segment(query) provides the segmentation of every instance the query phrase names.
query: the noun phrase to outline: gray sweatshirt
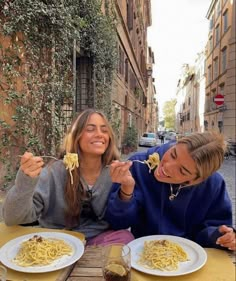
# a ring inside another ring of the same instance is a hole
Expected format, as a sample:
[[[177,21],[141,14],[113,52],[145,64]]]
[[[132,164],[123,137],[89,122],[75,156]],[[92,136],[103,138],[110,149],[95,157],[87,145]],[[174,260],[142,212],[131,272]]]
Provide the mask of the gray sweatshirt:
[[[50,228],[62,229],[66,227],[65,216],[66,203],[64,199],[64,190],[67,177],[67,172],[61,159],[45,167],[37,178],[31,178],[19,170],[16,177],[15,184],[8,192],[3,207],[2,212],[5,223],[9,226],[19,224],[31,223],[37,220],[41,227]],[[81,212],[80,221],[72,230],[82,232],[87,239],[96,236],[109,228],[109,224],[103,220],[108,195],[112,185],[108,167],[104,167],[99,178],[98,179],[92,189],[92,196],[89,202],[89,207],[90,211]],[[85,209],[89,209],[87,205]]]

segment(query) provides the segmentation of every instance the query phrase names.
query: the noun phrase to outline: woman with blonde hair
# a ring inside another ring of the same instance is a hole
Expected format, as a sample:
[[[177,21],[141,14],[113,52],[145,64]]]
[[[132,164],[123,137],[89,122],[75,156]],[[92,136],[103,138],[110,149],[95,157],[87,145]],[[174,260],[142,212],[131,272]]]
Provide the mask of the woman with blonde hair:
[[[107,199],[112,184],[108,166],[113,161],[119,159],[119,154],[115,144],[114,134],[110,125],[103,113],[93,109],[86,109],[76,117],[65,136],[64,140],[58,161],[54,161],[43,168],[44,164],[42,156],[35,156],[29,152],[25,152],[21,159],[20,168],[17,174],[15,184],[8,192],[2,211],[4,220],[7,225],[24,224],[32,223],[37,220],[41,227],[52,228],[65,228],[84,233],[89,244],[105,244],[111,242],[120,242],[127,243],[133,239],[132,235],[129,231],[123,230],[115,232],[111,230],[109,225],[104,219],[104,215],[106,207]],[[77,161],[70,163],[70,157],[74,157]],[[66,163],[71,165],[66,166]]]
[[[217,171],[223,162],[226,146],[222,135],[211,132],[196,133],[165,144],[159,147],[155,147],[143,152],[137,153],[131,157],[127,163],[116,161],[111,164],[111,176],[114,183],[107,207],[106,218],[112,225],[114,229],[131,227],[131,231],[136,238],[149,235],[174,235],[190,239],[205,247],[226,248],[232,250],[236,250],[236,243],[235,232],[232,225],[232,205],[226,187],[224,179]],[[147,165],[139,163],[140,161]]]

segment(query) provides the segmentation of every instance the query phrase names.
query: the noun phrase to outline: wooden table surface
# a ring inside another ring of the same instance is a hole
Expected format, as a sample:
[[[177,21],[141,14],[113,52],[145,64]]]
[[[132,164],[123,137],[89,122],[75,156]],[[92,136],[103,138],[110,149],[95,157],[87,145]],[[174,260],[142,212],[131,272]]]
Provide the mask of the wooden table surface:
[[[103,281],[102,270],[101,268],[102,264],[101,254],[102,250],[102,246],[92,246],[85,248],[85,252],[81,259],[77,262],[65,272],[64,276],[60,276],[60,278],[55,281]],[[191,275],[187,275],[174,277],[175,280],[201,280],[207,276],[208,280],[213,281],[216,277],[214,274],[214,270],[218,272],[216,274],[220,278],[216,280],[224,280],[230,281],[235,280],[235,268],[232,261],[235,261],[235,252],[234,255],[234,259],[230,259],[224,251],[213,249],[208,249],[208,255],[209,253],[211,263],[207,265],[212,269],[207,269],[207,267]],[[225,270],[230,272],[228,276],[223,273],[224,269],[219,269],[221,264],[223,267],[225,263],[225,259],[228,260],[227,266],[231,263],[230,269],[226,266]],[[132,281],[139,281],[140,276],[138,276],[133,270],[131,274]],[[212,260],[212,256],[218,253],[223,255],[216,259],[216,263]],[[147,280],[163,280],[167,277],[163,277],[165,278],[154,276]],[[145,277],[142,277],[142,281],[146,279]],[[211,278],[209,278],[209,274],[212,274]],[[171,276],[168,280],[173,279]],[[215,270],[215,265],[218,267]],[[210,270],[213,269],[213,271]]]
[[[101,266],[102,266],[101,259],[101,254],[102,248],[100,247],[93,246],[89,247],[86,247],[85,252],[81,259],[76,263],[75,264],[73,268],[71,268],[71,271],[68,278],[67,277],[66,281],[103,281],[102,271]],[[56,281],[60,281],[59,279]],[[62,279],[60,280],[64,280],[66,279]]]

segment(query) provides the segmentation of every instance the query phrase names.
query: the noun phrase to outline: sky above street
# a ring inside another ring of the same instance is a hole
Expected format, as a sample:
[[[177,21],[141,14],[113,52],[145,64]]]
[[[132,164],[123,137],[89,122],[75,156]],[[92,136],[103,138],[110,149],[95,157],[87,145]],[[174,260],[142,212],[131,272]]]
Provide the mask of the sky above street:
[[[207,42],[208,29],[209,23],[206,16],[212,0],[151,0],[152,12],[152,26],[148,28],[148,44],[154,52],[155,60],[153,75],[155,79],[155,84],[160,112],[165,102],[175,97],[178,79],[179,79],[182,65],[186,63],[193,64],[197,56],[204,48]]]

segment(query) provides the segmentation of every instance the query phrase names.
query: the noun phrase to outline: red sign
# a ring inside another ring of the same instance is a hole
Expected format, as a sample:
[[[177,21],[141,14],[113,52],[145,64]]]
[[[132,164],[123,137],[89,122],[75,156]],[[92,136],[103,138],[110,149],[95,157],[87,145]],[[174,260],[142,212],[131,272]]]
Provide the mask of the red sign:
[[[214,101],[216,105],[220,105],[224,104],[224,96],[220,94],[218,94],[214,97]]]

